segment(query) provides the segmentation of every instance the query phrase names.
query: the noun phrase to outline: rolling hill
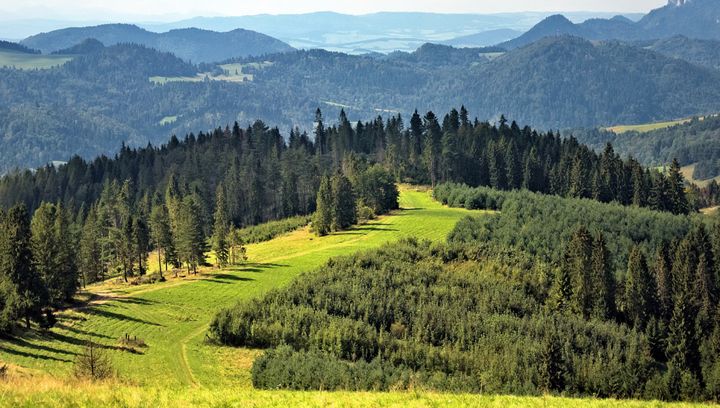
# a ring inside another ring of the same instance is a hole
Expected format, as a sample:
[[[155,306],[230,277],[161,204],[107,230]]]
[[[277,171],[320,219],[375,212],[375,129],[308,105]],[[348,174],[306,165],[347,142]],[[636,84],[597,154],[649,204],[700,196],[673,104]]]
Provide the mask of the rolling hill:
[[[608,40],[612,39],[628,41],[671,38],[680,35],[697,39],[720,39],[720,3],[715,0],[670,0],[666,6],[652,11],[637,22],[621,16],[617,16],[610,19],[595,18],[576,24],[563,16],[559,15],[550,16],[536,25],[524,34],[512,40],[500,44],[503,48],[511,49],[525,46],[546,36],[571,35],[580,37],[590,40]]]
[[[480,119],[497,120],[501,115],[542,128],[596,127],[620,123],[645,123],[720,111],[720,73],[640,48],[611,42],[595,44],[575,37],[545,38],[529,46],[501,54],[495,49],[458,49],[446,46],[426,45],[412,53],[397,53],[385,57],[352,55],[317,50],[293,52],[233,60],[206,73],[172,55],[144,47],[121,45],[100,48],[99,42],[90,42],[68,51],[89,52],[60,67],[40,72],[3,69],[0,87],[0,125],[1,153],[6,160],[0,165],[0,173],[17,166],[40,166],[52,160],[65,161],[73,154],[89,157],[99,154],[114,154],[123,141],[133,146],[162,141],[172,134],[195,132],[238,120],[243,127],[260,117],[284,130],[297,126],[305,130],[312,130],[311,115],[319,106],[332,121],[342,106],[353,121],[397,111],[407,117],[420,105],[438,113],[463,104]],[[233,75],[222,75],[230,66]]]
[[[147,46],[162,51],[170,52],[187,61],[200,62],[215,62],[235,57],[243,57],[289,51],[293,48],[277,39],[253,31],[237,29],[223,33],[192,28],[172,30],[164,33],[153,33],[134,25],[120,24],[110,24],[91,27],[68,28],[35,35],[25,39],[21,43],[26,46],[38,49],[45,53],[54,52],[72,47],[88,39],[95,39],[107,45],[122,43],[133,43]]]

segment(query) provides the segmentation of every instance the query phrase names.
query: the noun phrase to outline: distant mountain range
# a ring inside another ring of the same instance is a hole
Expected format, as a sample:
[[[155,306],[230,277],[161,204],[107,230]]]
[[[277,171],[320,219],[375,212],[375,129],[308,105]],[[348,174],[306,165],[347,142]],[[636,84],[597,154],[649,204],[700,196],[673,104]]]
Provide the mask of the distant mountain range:
[[[312,114],[320,106],[331,123],[342,106],[353,121],[398,112],[406,117],[416,109],[442,112],[464,104],[474,117],[496,121],[502,115],[544,129],[604,126],[619,123],[641,123],[720,111],[720,72],[662,55],[649,49],[613,42],[595,43],[575,37],[544,38],[532,45],[502,54],[497,48],[456,49],[448,46],[428,44],[411,53],[357,56],[320,50],[298,51],[241,59],[232,63],[234,73],[248,78],[240,81],[226,80],[221,67],[198,77],[198,68],[168,54],[138,45],[103,46],[99,41],[89,40],[63,53],[84,53],[61,67],[37,71],[0,69],[0,158],[0,173],[16,166],[37,166],[53,160],[66,160],[75,153],[88,157],[103,153],[111,154],[124,142],[134,146],[166,140],[169,134],[184,134],[239,121],[244,127],[257,118],[287,130],[294,125],[310,131]],[[162,82],[164,77],[180,78],[183,82]]]
[[[192,28],[172,30],[164,33],[154,33],[134,25],[122,24],[111,24],[90,27],[68,28],[35,35],[20,41],[22,45],[49,53],[73,47],[88,39],[95,39],[106,45],[112,45],[120,43],[134,43],[154,48],[160,51],[171,52],[182,59],[196,63],[203,62],[215,62],[236,57],[243,57],[290,51],[294,49],[287,44],[269,36],[252,31],[241,29],[224,32],[217,32]]]
[[[578,24],[574,23],[562,15],[554,15],[547,18],[519,37],[501,44],[503,48],[511,49],[521,47],[532,43],[546,36],[571,35],[591,40],[605,40],[612,39],[630,41],[671,38],[680,35],[695,39],[709,39],[720,40],[720,0],[670,0],[666,6],[652,11],[637,22],[621,16],[617,16],[610,19],[590,19]]]

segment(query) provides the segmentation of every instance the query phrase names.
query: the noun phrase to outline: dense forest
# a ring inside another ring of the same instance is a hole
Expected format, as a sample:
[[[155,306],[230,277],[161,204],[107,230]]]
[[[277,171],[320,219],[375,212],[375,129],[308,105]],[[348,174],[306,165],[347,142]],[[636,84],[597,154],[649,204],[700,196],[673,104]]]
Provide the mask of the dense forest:
[[[503,112],[520,121],[545,129],[644,122],[720,111],[717,72],[636,47],[612,43],[595,44],[575,38],[557,36],[499,56],[496,49],[455,49],[447,46],[427,45],[410,54],[397,53],[386,56],[354,56],[320,50],[299,51],[233,61],[248,79],[242,82],[204,80],[196,74],[223,71],[215,64],[191,65],[172,55],[133,45],[119,45],[99,48],[97,41],[71,50],[82,53],[63,66],[45,70],[22,71],[8,68],[0,71],[0,132],[3,142],[1,173],[16,167],[38,167],[52,161],[64,161],[74,153],[88,159],[100,154],[113,154],[122,141],[134,148],[164,141],[169,134],[183,134],[237,121],[244,125],[259,117],[287,132],[296,126],[309,130],[313,119],[308,113],[320,106],[344,106],[349,116],[368,121],[381,112],[386,120],[397,111],[408,117],[419,106],[435,111],[446,111],[463,103],[483,119],[497,121]],[[151,83],[150,77],[184,77],[194,77],[196,82]]]
[[[651,166],[664,166],[670,163],[673,159],[677,159],[683,166],[697,164],[693,178],[699,180],[706,180],[720,175],[720,141],[717,136],[720,132],[720,116],[712,115],[704,117],[696,117],[686,123],[642,133],[633,131],[620,134],[601,129],[589,130],[576,130],[568,133],[576,137],[579,141],[596,149],[602,149],[607,143],[611,143],[620,154],[633,156],[644,165]]]
[[[173,137],[166,145],[136,149],[124,146],[114,158],[100,157],[90,162],[76,156],[64,165],[10,173],[0,180],[0,206],[9,210],[3,221],[8,246],[20,249],[6,252],[2,274],[7,280],[5,299],[15,299],[32,276],[40,276],[45,283],[32,284],[51,292],[55,281],[62,281],[68,301],[77,287],[112,276],[122,276],[126,281],[146,275],[148,251],[160,253],[160,280],[164,269],[185,267],[192,274],[205,262],[205,253],[212,248],[220,266],[243,258],[242,245],[257,235],[272,237],[275,230],[282,231],[308,223],[304,217],[314,213],[313,228],[321,236],[398,208],[397,181],[436,185],[448,181],[503,190],[523,190],[645,207],[669,213],[686,214],[695,210],[685,193],[683,180],[676,167],[666,175],[645,169],[632,159],[622,161],[609,144],[602,154],[551,132],[542,134],[501,118],[499,126],[470,119],[466,108],[449,112],[441,121],[433,112],[412,115],[406,128],[402,116],[352,124],[342,110],[337,123],[328,127],[319,108],[316,112],[313,137],[294,129],[286,141],[277,128],[269,128],[259,121],[245,130],[236,125],[178,139]],[[46,301],[40,290],[32,314],[11,302],[5,305],[5,327],[24,310],[28,319],[41,320],[61,298]],[[35,266],[23,272],[16,269],[27,259],[47,258],[69,270]],[[261,233],[241,228],[299,215],[301,219],[265,228]],[[41,233],[25,227],[41,222],[45,245],[28,246]],[[49,273],[63,276],[60,280],[44,276]]]
[[[264,389],[383,390],[426,388],[449,391],[538,395],[547,392],[575,396],[685,400],[718,399],[720,321],[716,315],[719,283],[717,269],[719,220],[704,222],[685,215],[671,215],[650,210],[522,192],[505,192],[446,184],[436,189],[436,196],[449,204],[475,208],[502,209],[499,214],[470,217],[458,225],[446,245],[408,240],[386,249],[335,260],[285,289],[219,313],[210,328],[214,339],[228,345],[270,348],[253,366],[253,385]]]

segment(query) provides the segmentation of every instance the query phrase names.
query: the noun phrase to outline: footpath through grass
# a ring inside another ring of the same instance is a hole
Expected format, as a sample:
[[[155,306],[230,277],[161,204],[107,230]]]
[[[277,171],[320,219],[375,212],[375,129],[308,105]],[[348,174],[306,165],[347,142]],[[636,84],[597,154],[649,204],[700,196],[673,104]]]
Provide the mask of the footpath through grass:
[[[57,326],[46,335],[34,334],[11,340],[0,340],[0,361],[9,363],[27,375],[47,373],[56,378],[66,378],[71,372],[74,359],[86,340],[97,342],[107,349],[122,379],[137,385],[223,387],[250,388],[249,369],[258,351],[244,350],[208,345],[204,340],[208,325],[216,311],[239,301],[259,296],[272,289],[282,287],[300,274],[322,266],[329,258],[378,247],[406,236],[443,240],[458,220],[469,213],[465,210],[445,208],[433,200],[428,192],[403,188],[401,195],[401,211],[348,231],[320,238],[311,234],[308,229],[299,230],[267,242],[248,246],[249,264],[220,271],[207,271],[204,276],[172,280],[159,284],[133,287],[108,285],[93,286],[89,291],[106,299],[90,307],[61,313]],[[149,346],[134,353],[120,347],[119,339],[126,334],[143,340]]]
[[[203,342],[209,322],[217,310],[285,285],[302,273],[319,267],[332,257],[379,247],[407,235],[442,241],[458,220],[470,212],[464,210],[446,208],[432,200],[428,192],[402,188],[401,211],[350,231],[321,238],[314,237],[306,230],[300,230],[248,248],[250,264],[222,271],[207,272],[204,276],[174,280],[157,285],[133,287],[105,285],[94,287],[90,290],[105,299],[89,308],[62,313],[58,326],[45,336],[36,335],[10,341],[0,339],[0,362],[9,363],[11,375],[8,380],[0,380],[0,407],[62,407],[71,406],[94,407],[120,406],[127,407],[193,407],[197,406],[280,407],[294,406],[401,407],[471,406],[476,407],[571,407],[579,405],[594,407],[695,406],[691,404],[671,404],[585,399],[441,394],[423,391],[383,393],[261,391],[252,389],[249,372],[253,360],[261,351],[215,346]],[[90,384],[71,380],[72,361],[86,339],[104,344],[120,373],[120,379],[103,384]],[[149,347],[136,354],[121,350],[117,340],[126,334],[143,339]]]

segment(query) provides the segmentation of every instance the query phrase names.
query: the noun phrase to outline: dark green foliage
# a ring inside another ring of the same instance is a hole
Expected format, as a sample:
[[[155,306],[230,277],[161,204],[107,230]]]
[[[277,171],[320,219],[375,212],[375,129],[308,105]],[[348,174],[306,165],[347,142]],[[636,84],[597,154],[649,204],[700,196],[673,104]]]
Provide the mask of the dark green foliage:
[[[495,241],[507,246],[519,248],[550,261],[559,262],[562,258],[564,246],[579,225],[585,225],[589,231],[601,231],[612,259],[610,264],[613,272],[624,277],[630,247],[637,241],[648,252],[652,253],[662,244],[675,238],[683,237],[692,227],[688,217],[656,212],[651,210],[620,206],[615,204],[603,204],[590,200],[566,199],[527,192],[500,192],[485,188],[469,188],[465,186],[448,184],[439,186],[434,192],[435,197],[440,201],[451,206],[478,209],[500,210],[500,214],[492,216],[469,217],[459,223],[449,237],[453,241]]]
[[[306,216],[298,216],[277,221],[270,222],[237,230],[238,235],[242,238],[243,243],[250,244],[268,241],[278,236],[305,226],[310,223],[310,217]]]
[[[219,313],[211,325],[212,336],[224,344],[253,347],[278,347],[257,360],[253,368],[253,384],[259,388],[377,390],[424,388],[451,391],[494,393],[539,394],[548,391],[571,395],[642,396],[642,386],[656,370],[640,352],[647,347],[646,339],[623,326],[610,322],[587,321],[570,314],[547,315],[543,304],[546,293],[543,282],[550,271],[549,266],[532,260],[521,253],[490,246],[439,245],[409,240],[374,252],[334,260],[326,267],[295,282],[288,288]],[[618,370],[620,362],[628,363],[629,371]]]
[[[3,297],[0,301],[2,308],[0,326],[6,330],[11,326],[12,322],[18,319],[23,319],[29,329],[31,320],[41,323],[45,320],[44,309],[49,306],[48,297],[48,291],[43,281],[43,277],[36,271],[31,250],[31,238],[30,215],[24,205],[19,205],[10,209],[7,214],[3,214],[0,231],[0,281]]]
[[[326,235],[332,230],[333,214],[333,205],[332,188],[329,176],[323,176],[320,182],[320,186],[317,195],[316,211],[313,220],[313,230],[320,236]]]
[[[649,322],[653,317],[658,315],[657,298],[657,287],[655,278],[650,272],[645,255],[640,247],[634,246],[629,255],[628,266],[625,283],[624,303],[624,312],[628,320],[639,330],[645,330]]]
[[[230,225],[227,214],[227,210],[224,187],[219,185],[216,191],[215,208],[212,241],[212,250],[214,251],[218,267],[223,267],[227,265],[229,258],[229,251],[227,239]]]

